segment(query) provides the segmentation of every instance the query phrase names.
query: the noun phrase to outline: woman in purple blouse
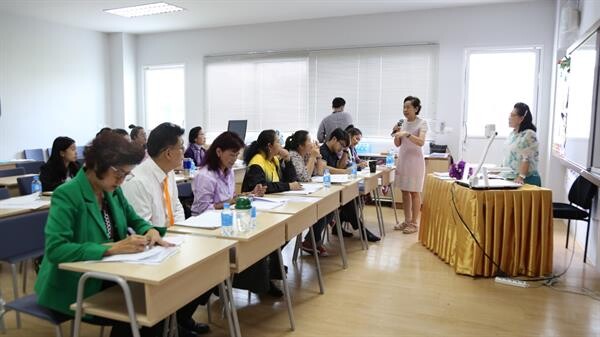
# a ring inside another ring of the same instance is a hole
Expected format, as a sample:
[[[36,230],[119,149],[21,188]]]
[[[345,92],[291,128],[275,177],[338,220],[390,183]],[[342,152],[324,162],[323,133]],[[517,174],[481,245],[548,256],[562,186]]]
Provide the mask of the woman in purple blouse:
[[[206,138],[202,128],[198,126],[191,129],[188,136],[189,145],[184,154],[184,158],[189,158],[193,160],[196,167],[200,167],[202,165],[206,155],[206,150],[202,147],[206,142]]]
[[[192,215],[196,216],[210,209],[223,209],[223,202],[235,203],[235,178],[232,168],[244,144],[237,134],[227,131],[218,136],[212,143],[210,147],[206,152],[204,162],[199,171],[194,178],[192,188],[194,196],[194,200],[191,209]],[[260,196],[264,195],[266,188],[261,185],[257,185],[252,193]]]

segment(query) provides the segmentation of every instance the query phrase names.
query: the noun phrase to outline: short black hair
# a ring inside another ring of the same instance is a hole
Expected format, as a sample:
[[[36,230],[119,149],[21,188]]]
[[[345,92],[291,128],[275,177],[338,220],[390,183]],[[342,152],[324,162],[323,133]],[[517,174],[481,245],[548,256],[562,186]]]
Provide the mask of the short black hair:
[[[96,135],[96,137],[100,136],[102,134],[107,133],[112,131],[112,129],[108,127],[102,127],[104,128],[100,129]]]
[[[189,144],[195,143],[195,141],[198,136],[198,135],[202,129],[202,127],[198,126],[193,128],[192,128],[189,133],[188,138]]]
[[[419,115],[420,112],[422,107],[421,104],[421,102],[419,98],[414,96],[408,96],[404,99],[403,103],[409,101],[411,104],[416,110],[416,115]]]
[[[156,157],[167,148],[174,145],[178,143],[180,137],[185,133],[184,129],[173,123],[166,122],[159,125],[152,130],[148,138],[147,143],[147,149],[149,157]]]
[[[270,129],[267,130],[263,130],[258,136],[257,140],[253,141],[250,145],[244,152],[244,161],[247,165],[257,153],[262,153],[267,156],[268,150],[268,144],[274,144],[277,138],[277,131]]]
[[[305,144],[309,136],[309,135],[308,131],[304,130],[299,130],[290,135],[286,140],[285,145],[285,149],[289,150],[297,151],[299,147],[300,146]]]
[[[126,130],[119,128],[115,128],[117,129],[113,129],[112,132],[114,132],[116,134],[123,136],[130,137],[128,132]]]
[[[346,145],[346,146],[350,145],[350,138],[347,132],[340,128],[335,128],[337,129],[333,130],[329,137],[329,140],[331,140],[334,138],[335,138],[339,141],[345,141]]]
[[[335,97],[332,102],[332,108],[338,108],[344,106],[345,106],[346,102],[343,98],[339,97]]]
[[[134,143],[128,141],[122,136],[112,132],[106,132],[93,139],[91,143],[86,146],[84,151],[85,165],[86,169],[93,170],[98,178],[102,179],[110,167],[125,165],[136,165],[141,162],[145,155],[144,149],[140,146]]]
[[[138,135],[144,128],[140,126],[137,126],[133,124],[131,124],[127,127],[130,129],[131,129],[130,133],[130,137],[133,141],[134,140],[138,137]]]
[[[209,170],[215,171],[218,170],[220,162],[216,152],[217,148],[219,148],[223,151],[228,150],[238,151],[246,146],[241,139],[235,132],[225,131],[214,139],[206,153],[204,160],[201,166],[207,166]]]
[[[345,130],[349,135],[351,137],[358,135],[361,135],[362,137],[362,132],[360,129],[356,128],[351,124]]]

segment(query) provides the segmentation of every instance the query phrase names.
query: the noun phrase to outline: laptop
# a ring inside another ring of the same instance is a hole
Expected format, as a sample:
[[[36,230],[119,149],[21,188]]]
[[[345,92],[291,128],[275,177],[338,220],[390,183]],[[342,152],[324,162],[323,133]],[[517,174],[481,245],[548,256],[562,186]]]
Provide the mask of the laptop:
[[[229,120],[228,124],[228,128],[227,130],[237,134],[245,143],[245,139],[247,127],[247,120]]]
[[[486,185],[483,179],[479,179],[476,185],[471,186],[469,181],[461,180],[457,180],[456,183],[462,186],[473,189],[477,190],[500,189],[517,189],[523,185],[514,182],[502,179],[488,179],[488,184]]]

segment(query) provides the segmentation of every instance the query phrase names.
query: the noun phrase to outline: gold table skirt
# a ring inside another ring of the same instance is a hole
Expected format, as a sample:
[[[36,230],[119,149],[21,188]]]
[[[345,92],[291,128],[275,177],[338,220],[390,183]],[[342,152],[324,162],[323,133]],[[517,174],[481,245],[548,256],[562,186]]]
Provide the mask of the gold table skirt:
[[[529,185],[525,185],[515,190],[472,190],[449,181],[440,179],[430,174],[426,177],[419,235],[419,241],[426,247],[455,269],[456,273],[477,276],[491,277],[497,274],[497,267],[485,256],[461,221],[459,214],[488,255],[498,264],[503,271],[512,276],[523,275],[532,277],[551,274],[553,262],[553,231],[552,194],[551,190]],[[451,201],[454,197],[457,213]]]

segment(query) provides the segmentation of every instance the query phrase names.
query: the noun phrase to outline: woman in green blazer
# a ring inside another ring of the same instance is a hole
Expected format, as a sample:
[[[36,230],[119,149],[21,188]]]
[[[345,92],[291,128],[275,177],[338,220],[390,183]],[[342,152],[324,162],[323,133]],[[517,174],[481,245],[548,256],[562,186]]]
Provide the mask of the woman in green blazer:
[[[100,260],[105,256],[143,251],[147,245],[159,244],[166,247],[170,244],[160,238],[165,232],[165,228],[156,228],[138,216],[123,195],[120,186],[127,177],[131,175],[131,171],[144,157],[144,149],[127,141],[123,137],[109,133],[98,137],[85,149],[85,167],[70,181],[57,188],[53,194],[48,218],[45,228],[45,256],[35,286],[39,304],[69,316],[75,315],[68,307],[76,301],[77,284],[81,274],[59,269],[59,263],[93,260]],[[84,297],[91,296],[106,287],[101,280],[89,280],[84,291]],[[129,335],[131,331],[127,324],[115,322],[111,336]],[[153,336],[156,329],[142,329],[142,336]],[[132,228],[137,234],[128,236],[128,227]]]

